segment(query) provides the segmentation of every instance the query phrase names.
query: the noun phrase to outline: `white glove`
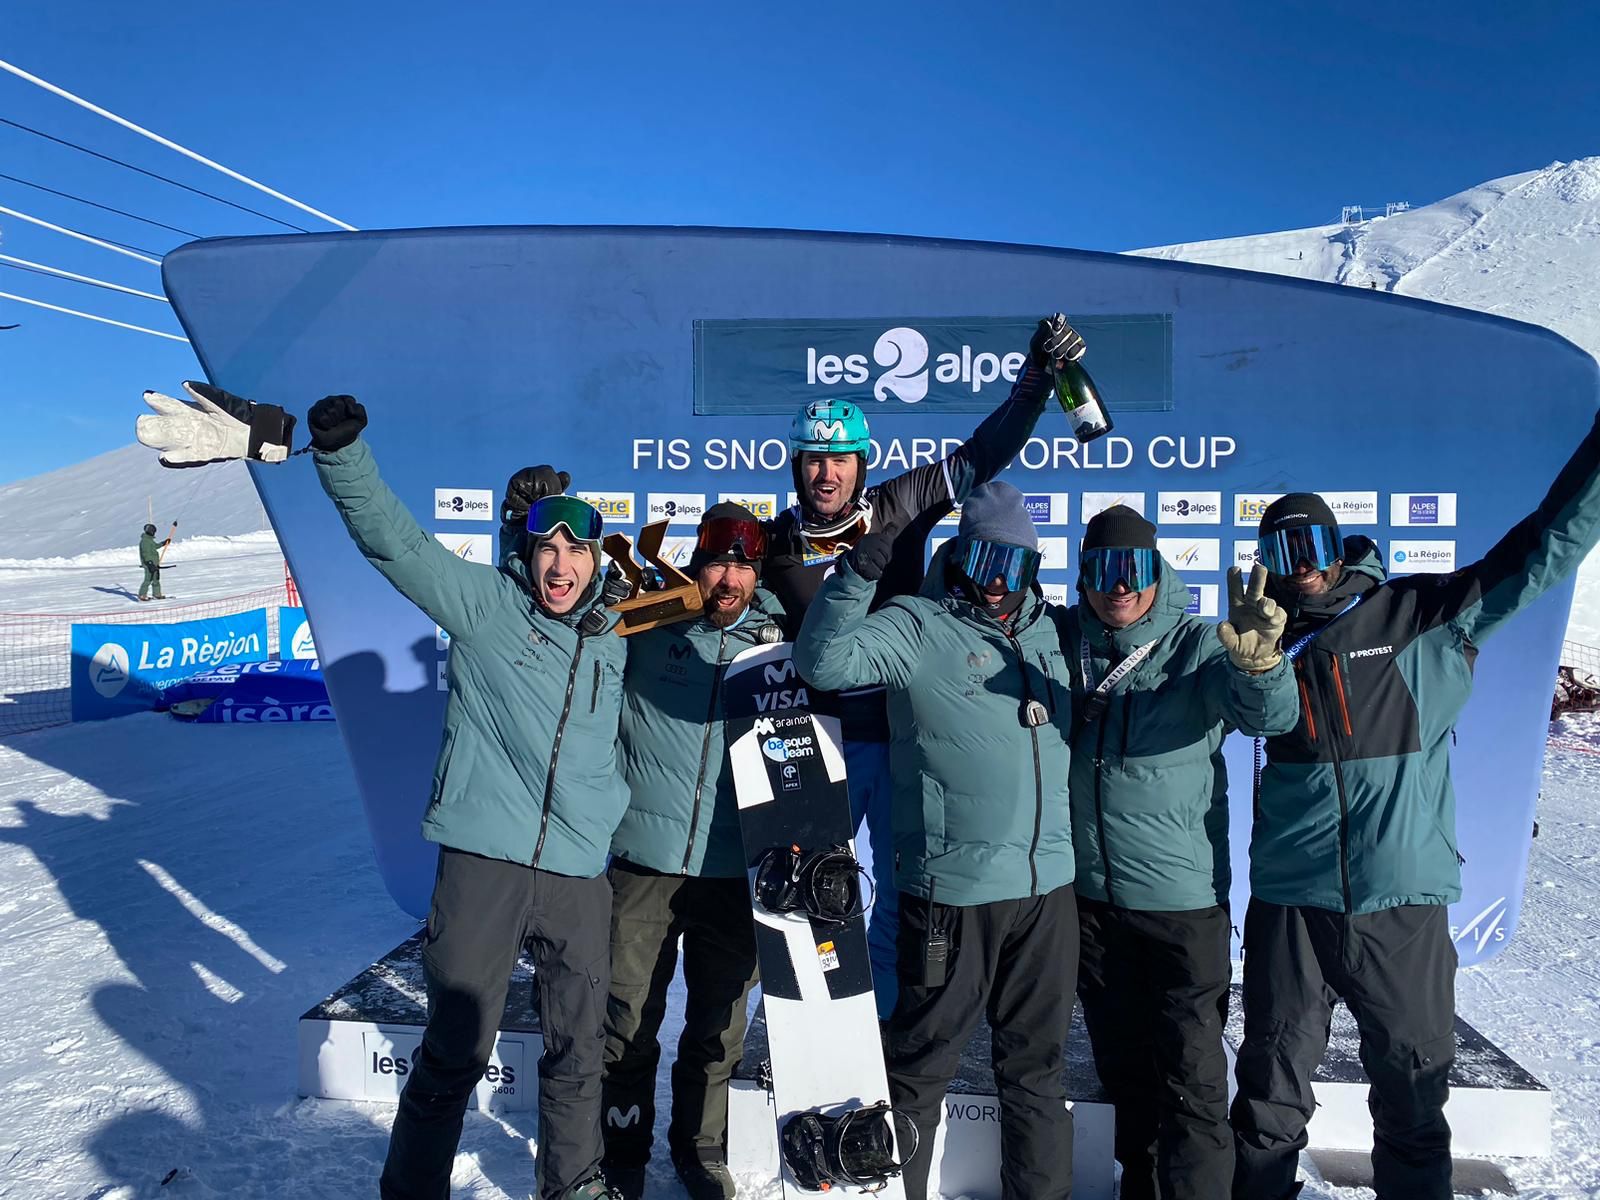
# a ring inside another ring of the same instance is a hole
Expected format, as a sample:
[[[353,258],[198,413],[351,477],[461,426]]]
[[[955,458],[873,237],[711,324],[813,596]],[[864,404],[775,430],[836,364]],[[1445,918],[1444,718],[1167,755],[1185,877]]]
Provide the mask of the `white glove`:
[[[269,463],[283,462],[289,455],[295,417],[277,406],[257,404],[207,384],[185,381],[183,387],[193,404],[155,391],[145,391],[144,400],[157,415],[142,415],[136,422],[137,441],[160,452],[162,466],[189,467],[247,458]]]
[[[1228,619],[1217,626],[1218,635],[1234,665],[1243,672],[1260,673],[1275,667],[1282,657],[1279,645],[1287,622],[1287,613],[1273,600],[1264,595],[1268,572],[1259,562],[1253,567],[1247,591],[1243,585],[1241,570],[1237,567],[1230,568],[1228,575],[1229,608]]]

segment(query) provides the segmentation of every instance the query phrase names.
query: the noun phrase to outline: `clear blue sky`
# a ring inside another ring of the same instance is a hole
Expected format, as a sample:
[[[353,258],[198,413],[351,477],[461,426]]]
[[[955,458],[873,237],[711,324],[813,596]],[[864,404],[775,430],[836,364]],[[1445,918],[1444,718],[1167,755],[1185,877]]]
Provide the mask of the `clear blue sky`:
[[[491,223],[671,223],[792,227],[939,235],[1113,250],[1330,223],[1343,203],[1431,202],[1482,181],[1600,152],[1600,91],[1591,56],[1600,39],[1600,9],[1576,4],[1216,5],[923,2],[695,3],[219,3],[9,0],[0,56],[362,228]],[[0,482],[34,475],[128,443],[142,388],[171,390],[197,370],[187,347],[0,301],[0,323],[24,323],[0,336]],[[0,125],[0,171],[207,235],[274,232],[278,227]],[[316,229],[326,227],[9,76],[0,74],[0,114]],[[158,292],[157,269],[0,216],[1,252]],[[188,239],[0,180],[0,204],[160,253]],[[165,305],[0,267],[0,289],[176,331]]]

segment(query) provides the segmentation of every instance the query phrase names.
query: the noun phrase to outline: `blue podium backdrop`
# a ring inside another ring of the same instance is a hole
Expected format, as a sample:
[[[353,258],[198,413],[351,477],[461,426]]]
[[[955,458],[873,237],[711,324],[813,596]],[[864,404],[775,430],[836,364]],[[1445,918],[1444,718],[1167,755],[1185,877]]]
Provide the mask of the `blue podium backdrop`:
[[[1114,435],[1080,448],[1053,406],[1006,476],[1025,492],[1047,549],[1043,582],[1056,597],[1070,596],[1084,521],[1110,502],[1132,503],[1160,526],[1163,549],[1191,583],[1194,610],[1212,617],[1225,607],[1224,570],[1249,556],[1258,513],[1281,491],[1307,489],[1329,494],[1347,531],[1372,536],[1395,572],[1450,570],[1473,560],[1537,503],[1600,404],[1595,361],[1546,330],[1413,300],[1293,280],[1116,255],[899,237],[728,230],[533,227],[336,234],[197,242],[166,257],[165,284],[210,378],[224,388],[301,413],[324,393],[355,393],[372,415],[367,435],[385,477],[425,527],[466,559],[490,562],[498,490],[517,467],[551,461],[624,532],[667,516],[681,546],[706,505],[735,496],[770,514],[788,504],[792,488],[784,441],[790,410],[807,397],[844,396],[862,403],[873,425],[875,478],[939,457],[1006,396],[1036,317],[1062,309],[1078,324],[1117,421]],[[380,869],[395,900],[414,916],[426,914],[435,853],[417,834],[440,732],[448,649],[438,630],[362,561],[303,458],[252,470],[316,626],[316,644],[361,787]],[[1493,955],[1516,929],[1552,688],[1571,585],[1541,599],[1485,646],[1454,754],[1466,894],[1452,915],[1464,964]],[[1247,897],[1252,747],[1230,738],[1236,915]]]

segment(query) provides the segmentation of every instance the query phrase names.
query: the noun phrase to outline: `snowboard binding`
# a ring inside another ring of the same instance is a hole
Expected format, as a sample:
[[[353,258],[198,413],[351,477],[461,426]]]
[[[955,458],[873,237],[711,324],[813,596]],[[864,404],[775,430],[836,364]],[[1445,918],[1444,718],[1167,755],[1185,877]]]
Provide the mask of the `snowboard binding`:
[[[754,888],[756,900],[768,911],[779,915],[802,911],[815,920],[830,924],[842,924],[865,913],[873,901],[872,882],[847,846],[839,845],[820,850],[803,851],[796,844],[785,848],[775,847],[767,851],[757,863]],[[862,879],[867,879],[867,892],[862,891]]]
[[[827,1192],[837,1185],[849,1185],[871,1193],[884,1189],[890,1179],[898,1176],[917,1151],[918,1133],[910,1119],[881,1101],[869,1107],[849,1109],[837,1116],[809,1111],[795,1115],[784,1124],[780,1138],[782,1156],[798,1184],[808,1191]]]

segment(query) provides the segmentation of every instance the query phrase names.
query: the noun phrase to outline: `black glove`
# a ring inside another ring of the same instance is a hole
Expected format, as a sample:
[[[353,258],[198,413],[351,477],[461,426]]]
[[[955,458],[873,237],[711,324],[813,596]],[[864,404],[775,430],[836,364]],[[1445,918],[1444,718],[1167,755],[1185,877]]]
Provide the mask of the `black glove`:
[[[507,482],[500,512],[502,524],[524,527],[529,509],[540,499],[564,493],[572,481],[568,472],[556,470],[547,463],[518,470]]]
[[[328,452],[340,450],[351,444],[367,424],[367,415],[363,405],[350,395],[330,395],[316,402],[309,411],[308,418],[312,444],[315,449]]]
[[[1044,371],[1050,369],[1059,361],[1075,361],[1083,356],[1085,347],[1084,340],[1068,323],[1063,313],[1056,313],[1051,317],[1040,321],[1037,329],[1030,342],[1030,357],[1033,364]]]
[[[885,572],[893,555],[894,539],[890,533],[878,531],[865,534],[845,556],[853,570],[864,579],[875,581],[880,580]]]

